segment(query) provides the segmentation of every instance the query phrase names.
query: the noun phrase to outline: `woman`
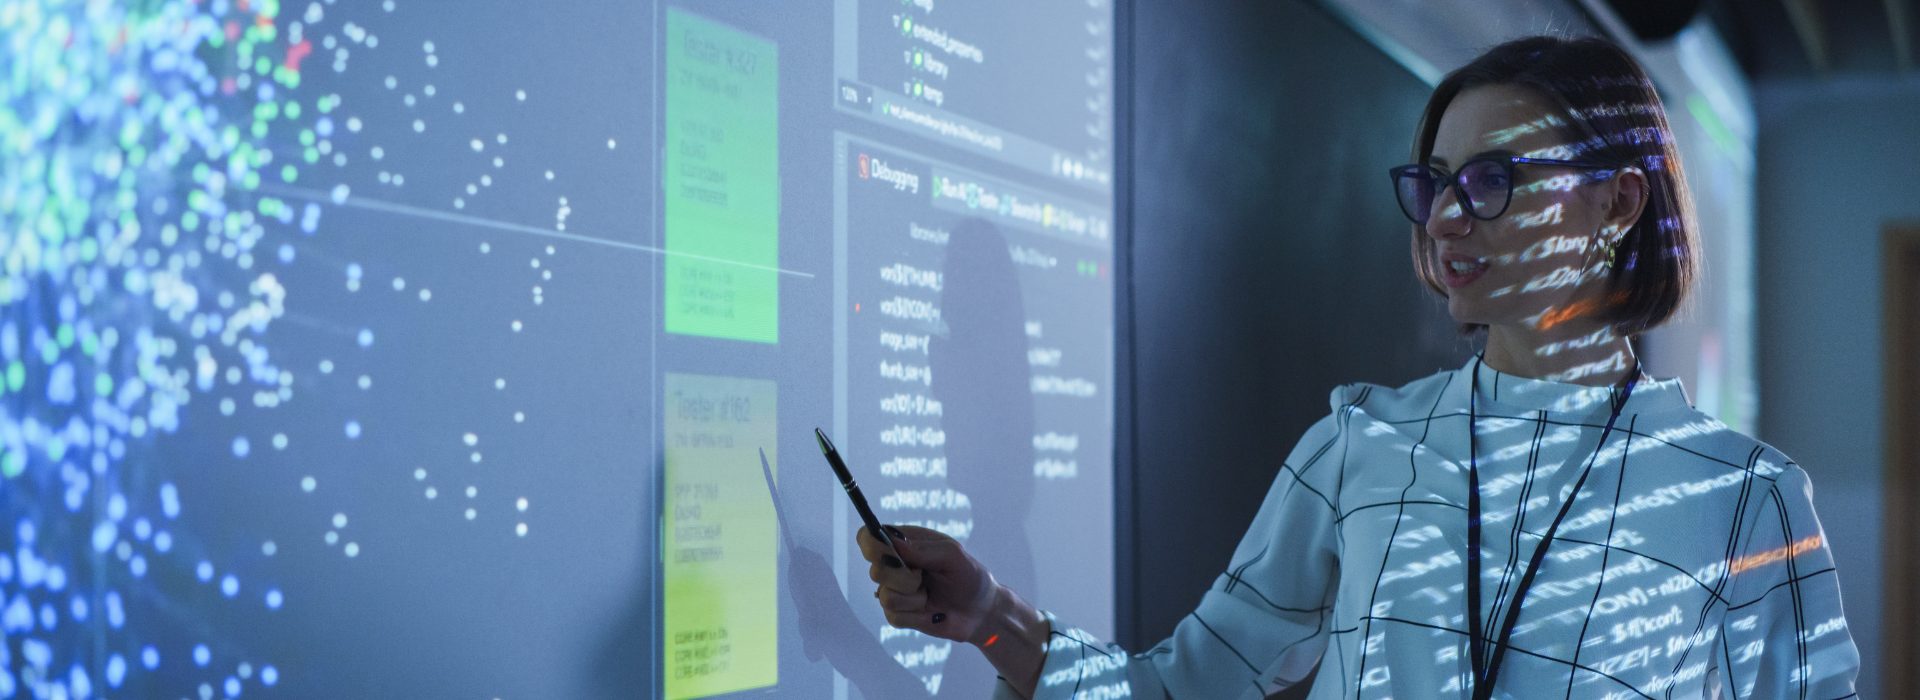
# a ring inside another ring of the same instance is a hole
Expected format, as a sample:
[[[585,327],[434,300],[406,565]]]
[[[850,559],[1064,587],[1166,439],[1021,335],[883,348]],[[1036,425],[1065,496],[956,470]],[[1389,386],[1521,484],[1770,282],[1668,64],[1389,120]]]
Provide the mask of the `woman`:
[[[1310,429],[1286,461],[1229,567],[1169,640],[1132,657],[1033,609],[948,538],[907,527],[892,554],[862,532],[860,542],[890,624],[978,646],[1002,676],[1001,698],[1260,698],[1313,677],[1310,698],[1840,698],[1852,696],[1859,658],[1848,634],[1829,549],[1812,508],[1807,475],[1782,454],[1691,409],[1678,382],[1641,376],[1630,338],[1665,321],[1678,308],[1694,272],[1696,247],[1686,186],[1658,96],[1645,74],[1625,52],[1603,41],[1530,38],[1502,45],[1441,81],[1415,134],[1415,163],[1390,171],[1402,209],[1412,221],[1415,269],[1468,330],[1485,332],[1485,351],[1466,365],[1395,389],[1357,383],[1332,392],[1332,414]]]

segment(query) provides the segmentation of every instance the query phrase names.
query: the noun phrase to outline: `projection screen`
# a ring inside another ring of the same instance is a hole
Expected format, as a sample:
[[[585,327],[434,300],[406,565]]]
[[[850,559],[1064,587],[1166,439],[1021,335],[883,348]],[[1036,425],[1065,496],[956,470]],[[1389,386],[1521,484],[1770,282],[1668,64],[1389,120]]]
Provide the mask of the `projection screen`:
[[[1113,214],[1113,12],[1108,0],[874,0],[530,3],[495,0],[0,0],[0,548],[0,697],[835,698],[984,697],[994,677],[976,651],[885,625],[852,537],[859,524],[813,443],[816,426],[834,438],[882,520],[934,528],[960,539],[1021,595],[1100,636],[1112,637]]]

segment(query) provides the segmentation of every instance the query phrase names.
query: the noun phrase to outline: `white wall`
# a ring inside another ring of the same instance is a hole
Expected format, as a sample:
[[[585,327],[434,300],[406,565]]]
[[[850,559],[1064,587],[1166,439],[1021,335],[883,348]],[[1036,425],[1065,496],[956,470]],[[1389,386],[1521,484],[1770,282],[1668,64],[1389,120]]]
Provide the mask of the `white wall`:
[[[1760,437],[1790,455],[1811,475],[1818,510],[1838,563],[1850,626],[1864,658],[1860,697],[1879,697],[1882,491],[1881,290],[1880,230],[1890,219],[1920,220],[1920,76],[1903,79],[1834,78],[1821,82],[1761,82],[1754,85],[1758,124],[1758,299],[1761,400]]]

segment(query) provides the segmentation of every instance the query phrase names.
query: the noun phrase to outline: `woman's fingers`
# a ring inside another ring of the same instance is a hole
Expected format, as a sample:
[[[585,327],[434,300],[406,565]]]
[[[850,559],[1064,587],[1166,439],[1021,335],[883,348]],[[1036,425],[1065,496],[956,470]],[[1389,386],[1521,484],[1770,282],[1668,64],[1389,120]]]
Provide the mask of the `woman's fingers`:
[[[927,632],[938,629],[935,623],[935,617],[945,618],[942,614],[929,612],[923,609],[911,612],[903,612],[885,611],[885,617],[889,625],[902,629],[912,629]]]
[[[889,612],[900,612],[904,613],[921,611],[927,606],[928,597],[923,590],[905,593],[898,592],[883,586],[877,590],[877,597],[883,609]]]
[[[870,564],[869,576],[872,580],[883,587],[902,593],[910,593],[920,590],[923,584],[923,575],[921,570],[903,567],[892,567],[878,563]]]

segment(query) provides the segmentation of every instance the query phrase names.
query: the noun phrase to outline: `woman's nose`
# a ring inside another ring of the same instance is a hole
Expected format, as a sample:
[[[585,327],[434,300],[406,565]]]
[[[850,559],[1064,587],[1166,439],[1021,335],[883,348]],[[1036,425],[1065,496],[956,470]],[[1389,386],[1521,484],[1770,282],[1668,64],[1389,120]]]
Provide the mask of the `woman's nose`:
[[[1439,240],[1453,240],[1467,235],[1471,227],[1471,222],[1459,198],[1457,185],[1443,189],[1437,193],[1432,203],[1425,230],[1430,237]]]

